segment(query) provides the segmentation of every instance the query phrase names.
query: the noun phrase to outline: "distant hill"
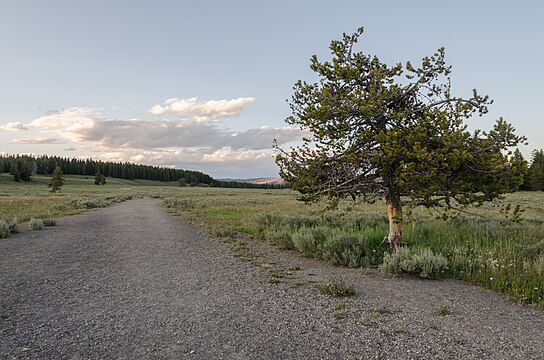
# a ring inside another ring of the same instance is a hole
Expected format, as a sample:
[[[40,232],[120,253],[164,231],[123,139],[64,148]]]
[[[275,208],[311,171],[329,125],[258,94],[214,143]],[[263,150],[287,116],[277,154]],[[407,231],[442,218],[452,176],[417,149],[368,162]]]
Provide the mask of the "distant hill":
[[[220,181],[224,181],[229,182],[227,181],[240,182],[253,184],[260,185],[269,184],[278,185],[282,185],[284,184],[284,180],[280,178],[251,178],[249,179],[219,179]]]

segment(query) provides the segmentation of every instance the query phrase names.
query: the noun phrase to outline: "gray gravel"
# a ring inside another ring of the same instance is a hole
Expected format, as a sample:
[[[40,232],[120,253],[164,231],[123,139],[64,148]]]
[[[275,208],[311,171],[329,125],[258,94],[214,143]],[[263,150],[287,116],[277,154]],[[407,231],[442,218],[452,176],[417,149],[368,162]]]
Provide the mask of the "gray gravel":
[[[345,359],[544,359],[544,311],[510,302],[502,295],[457,281],[426,281],[410,278],[387,277],[375,271],[337,268],[269,247],[249,239],[244,240],[255,255],[251,262],[235,258],[229,245],[208,236],[202,231],[165,213],[158,200],[140,199],[58,220],[56,227],[34,232],[27,231],[0,241],[0,357],[5,358],[74,359],[180,359]],[[317,294],[315,282],[339,278],[357,288],[357,296],[347,299],[336,299]],[[285,276],[280,284],[269,284],[270,268]],[[441,316],[432,313],[439,304],[448,305],[451,315]]]

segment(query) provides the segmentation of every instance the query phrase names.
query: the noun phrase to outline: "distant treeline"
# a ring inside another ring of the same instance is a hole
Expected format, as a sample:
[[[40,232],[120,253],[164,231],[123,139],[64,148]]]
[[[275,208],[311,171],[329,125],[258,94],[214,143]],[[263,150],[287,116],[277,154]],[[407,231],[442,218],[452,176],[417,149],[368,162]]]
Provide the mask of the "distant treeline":
[[[204,186],[234,188],[263,188],[268,189],[279,188],[283,186],[272,184],[252,184],[243,182],[215,180],[210,176],[201,172],[171,168],[120,162],[106,162],[87,159],[66,158],[46,155],[37,157],[25,155],[0,155],[0,173],[9,173],[13,175],[15,181],[31,181],[31,177],[36,174],[45,175],[52,174],[56,166],[60,167],[65,175],[77,175],[94,176],[98,172],[107,177],[131,180],[142,179],[166,182],[171,181],[179,181],[180,185],[195,186]]]

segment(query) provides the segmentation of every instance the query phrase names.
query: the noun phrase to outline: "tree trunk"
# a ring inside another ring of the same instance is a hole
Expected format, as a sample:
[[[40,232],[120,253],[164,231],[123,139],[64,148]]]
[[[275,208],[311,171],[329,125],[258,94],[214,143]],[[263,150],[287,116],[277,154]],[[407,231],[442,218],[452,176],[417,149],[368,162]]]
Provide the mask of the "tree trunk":
[[[403,244],[403,218],[400,197],[398,194],[391,192],[387,194],[386,199],[387,210],[389,222],[389,233],[386,239],[389,244],[390,250],[393,251],[398,247]]]

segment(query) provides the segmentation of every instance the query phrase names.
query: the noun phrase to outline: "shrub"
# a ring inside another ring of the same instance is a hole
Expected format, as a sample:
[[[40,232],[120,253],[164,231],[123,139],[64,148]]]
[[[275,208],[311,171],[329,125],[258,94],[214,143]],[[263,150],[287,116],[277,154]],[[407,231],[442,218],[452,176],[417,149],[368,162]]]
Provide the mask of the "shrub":
[[[266,229],[275,228],[287,228],[293,230],[297,230],[306,227],[311,227],[316,226],[320,223],[320,219],[318,217],[298,214],[287,214],[276,211],[261,213],[255,215],[254,219],[257,224],[262,228]]]
[[[44,226],[47,227],[51,227],[56,226],[56,221],[53,219],[44,219],[43,222],[44,222]]]
[[[320,247],[320,245],[324,243],[331,232],[331,229],[326,227],[304,227],[295,232],[292,237],[292,241],[296,249],[301,252],[304,256],[309,257],[320,258],[318,250]]]
[[[447,268],[448,262],[446,258],[440,254],[435,254],[428,248],[412,251],[406,247],[401,247],[391,254],[386,253],[384,256],[383,263],[380,267],[381,271],[392,273],[403,273],[413,275],[418,275],[423,278],[435,278]]]
[[[13,217],[11,221],[7,222],[9,229],[10,233],[14,234],[19,232],[18,222],[16,217]]]
[[[332,232],[326,239],[320,247],[320,257],[331,262],[335,265],[353,267],[358,267],[367,265],[368,261],[366,257],[368,252],[365,239],[359,236],[345,234],[340,231]]]
[[[0,220],[0,238],[7,238],[11,233],[8,223],[5,220],[1,219]]]
[[[44,223],[43,219],[41,219],[31,218],[31,219],[29,222],[29,228],[32,230],[40,230],[44,228]]]
[[[283,229],[275,230],[266,232],[265,235],[266,240],[267,240],[273,244],[279,246],[280,248],[294,250],[295,246],[292,240],[291,232],[287,230]]]
[[[71,206],[74,208],[78,209],[82,209],[89,208],[87,209],[96,208],[101,208],[110,205],[110,201],[103,199],[95,199],[89,200],[75,199],[71,201]]]

